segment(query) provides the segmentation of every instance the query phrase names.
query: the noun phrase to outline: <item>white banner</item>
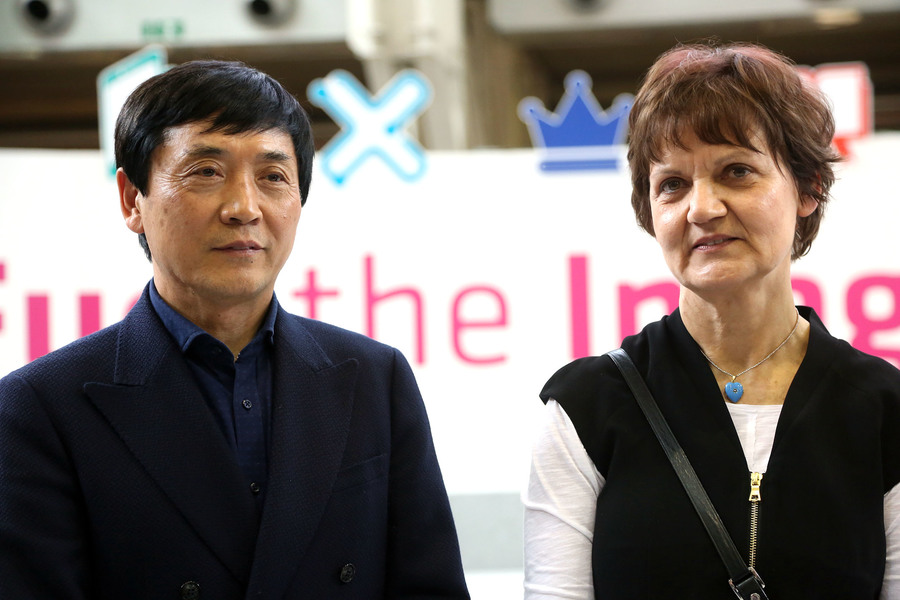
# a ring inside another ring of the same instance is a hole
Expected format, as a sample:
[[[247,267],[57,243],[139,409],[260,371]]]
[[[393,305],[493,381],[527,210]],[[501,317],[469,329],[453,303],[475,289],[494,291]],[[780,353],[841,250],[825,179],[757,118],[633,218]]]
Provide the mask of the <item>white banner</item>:
[[[530,448],[541,404],[536,394],[552,372],[576,356],[610,350],[626,335],[673,309],[678,293],[654,240],[637,228],[630,206],[630,186],[627,172],[541,173],[538,150],[429,153],[426,174],[414,184],[401,181],[379,161],[369,161],[340,187],[316,173],[293,253],[275,290],[285,309],[364,333],[402,349],[418,375],[432,424],[449,494],[518,494],[526,482]],[[115,184],[108,176],[99,151],[0,151],[0,375],[54,348],[122,318],[152,274],[134,235],[122,223]],[[900,134],[885,133],[854,143],[852,158],[840,168],[833,201],[810,255],[794,265],[797,302],[814,306],[832,332],[868,352],[900,363],[900,277],[895,226],[900,220],[900,200],[886,180],[900,156]]]

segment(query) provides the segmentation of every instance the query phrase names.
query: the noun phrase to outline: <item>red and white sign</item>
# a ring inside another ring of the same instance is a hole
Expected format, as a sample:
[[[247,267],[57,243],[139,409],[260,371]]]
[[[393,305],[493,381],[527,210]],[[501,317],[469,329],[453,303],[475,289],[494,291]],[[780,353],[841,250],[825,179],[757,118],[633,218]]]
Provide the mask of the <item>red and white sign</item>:
[[[863,62],[849,62],[845,63],[822,64],[814,68],[806,67],[798,67],[800,74],[819,87],[828,98],[831,105],[836,127],[834,142],[839,152],[846,157],[851,155],[850,143],[871,134],[873,130],[873,104],[874,92],[868,68]]]

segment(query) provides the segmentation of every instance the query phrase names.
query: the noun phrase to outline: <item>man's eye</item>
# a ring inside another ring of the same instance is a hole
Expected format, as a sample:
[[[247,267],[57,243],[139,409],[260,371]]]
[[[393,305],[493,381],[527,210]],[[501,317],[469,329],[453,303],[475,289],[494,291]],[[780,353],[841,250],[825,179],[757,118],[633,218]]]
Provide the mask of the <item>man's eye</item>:
[[[266,176],[267,180],[271,181],[272,182],[280,182],[285,181],[285,179],[281,174],[277,173],[271,173]]]
[[[212,177],[216,175],[216,170],[211,167],[205,167],[197,170],[196,173],[204,177]]]

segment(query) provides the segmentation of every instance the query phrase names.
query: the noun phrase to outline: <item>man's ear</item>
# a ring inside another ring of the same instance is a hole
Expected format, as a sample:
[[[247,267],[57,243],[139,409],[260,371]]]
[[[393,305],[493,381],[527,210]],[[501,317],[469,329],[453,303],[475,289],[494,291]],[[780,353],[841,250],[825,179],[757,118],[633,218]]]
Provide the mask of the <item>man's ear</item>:
[[[127,227],[132,231],[139,234],[144,232],[139,200],[143,198],[143,196],[126,175],[122,168],[118,168],[116,174],[116,180],[118,188],[120,200],[120,208]]]

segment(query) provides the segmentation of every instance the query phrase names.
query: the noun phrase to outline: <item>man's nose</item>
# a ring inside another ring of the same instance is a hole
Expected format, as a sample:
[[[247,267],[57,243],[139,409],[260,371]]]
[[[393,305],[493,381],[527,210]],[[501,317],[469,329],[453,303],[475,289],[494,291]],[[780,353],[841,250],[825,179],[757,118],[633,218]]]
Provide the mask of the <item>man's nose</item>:
[[[250,177],[242,177],[235,180],[232,185],[226,187],[226,193],[223,199],[220,216],[223,222],[231,224],[249,224],[260,218],[261,214],[259,203],[260,199],[259,191],[254,178]]]

